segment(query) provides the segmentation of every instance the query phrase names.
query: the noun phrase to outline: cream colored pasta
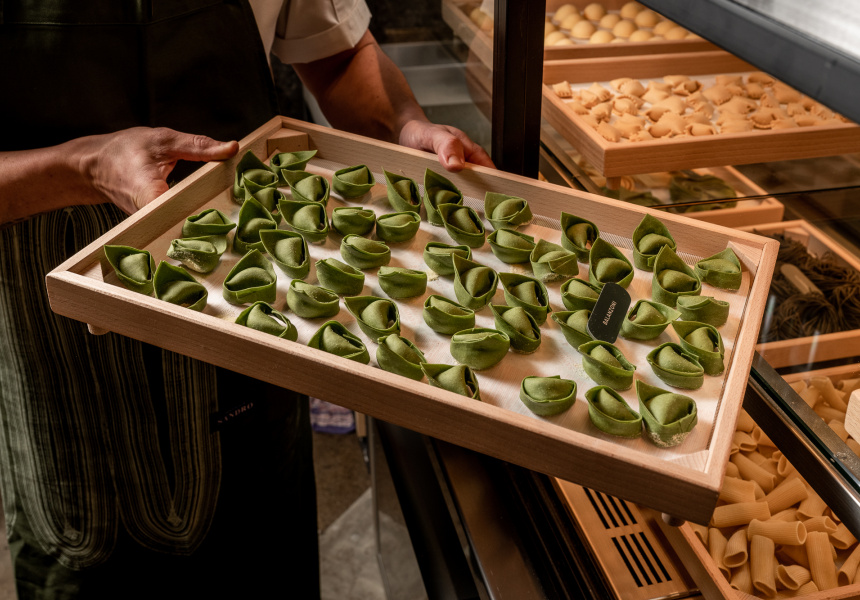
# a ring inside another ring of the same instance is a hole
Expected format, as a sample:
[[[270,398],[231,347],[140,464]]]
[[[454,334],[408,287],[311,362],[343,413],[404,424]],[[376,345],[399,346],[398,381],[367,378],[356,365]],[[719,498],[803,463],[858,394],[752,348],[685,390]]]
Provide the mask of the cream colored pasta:
[[[811,576],[809,570],[799,565],[783,565],[779,564],[777,568],[776,578],[780,585],[786,589],[797,590],[803,585],[811,580]]]
[[[652,135],[646,129],[642,129],[629,137],[630,141],[632,142],[645,141],[654,139]]]
[[[809,561],[805,546],[783,546],[776,553],[778,560],[783,563],[794,563],[799,564],[809,569]]]
[[[729,504],[716,507],[712,515],[712,523],[714,527],[733,527],[750,523],[753,519],[766,520],[771,516],[766,502],[745,502],[741,503]]]
[[[752,580],[750,568],[750,563],[747,561],[737,568],[733,570],[730,582],[731,587],[745,593],[752,594],[753,592]]]
[[[736,464],[729,462],[726,464],[725,476],[729,477],[740,478],[740,474]]]
[[[835,563],[832,559],[832,547],[830,544],[827,533],[819,531],[812,531],[807,535],[806,546],[807,553],[809,560],[809,567],[812,579],[820,591],[834,588],[838,586]]]
[[[582,12],[585,17],[591,20],[595,20],[596,21],[602,18],[606,13],[606,9],[602,4],[598,3],[591,3],[584,8]]]
[[[559,31],[554,31],[550,33],[545,37],[545,45],[554,45],[556,41],[561,40],[566,40],[567,36],[563,32]]]
[[[775,84],[775,79],[769,75],[765,73],[761,72],[754,72],[749,74],[748,79],[747,77],[748,82],[754,82],[762,84],[764,86],[771,86]]]
[[[590,109],[584,106],[579,102],[577,101],[567,102],[566,105],[577,114],[582,115],[590,114]]]
[[[603,16],[599,21],[599,26],[604,29],[611,29],[615,25],[621,20],[622,16],[616,13],[608,13]]]
[[[756,426],[751,433],[751,436],[758,446],[764,446],[772,448],[776,448],[775,444],[766,434],[760,427]]]
[[[757,426],[754,421],[750,415],[746,411],[742,409],[739,414],[736,426],[736,429],[742,431],[749,433]],[[688,97],[688,103],[689,101],[693,96]]]
[[[649,87],[641,96],[643,100],[650,103],[655,104],[669,97],[671,92],[663,90]]]
[[[573,94],[570,84],[566,80],[555,84],[553,84],[552,88],[554,92],[558,97],[563,98],[571,98]]]
[[[688,80],[680,82],[673,86],[672,90],[674,94],[681,96],[688,96],[693,93],[698,92],[702,87],[700,82],[696,80]]]
[[[744,528],[740,528],[732,534],[728,540],[726,545],[723,559],[723,563],[726,567],[731,569],[736,568],[748,561],[748,552],[747,535]]]
[[[817,585],[812,581],[810,581],[798,588],[796,596],[803,596],[812,594],[820,591]]]
[[[824,421],[837,420],[844,418],[845,412],[820,403],[813,409]]]
[[[840,586],[848,585],[856,581],[856,576],[858,569],[860,566],[860,546],[856,546],[849,556],[845,560],[837,573],[837,581]]]
[[[845,393],[835,388],[830,378],[826,377],[814,377],[809,380],[809,385],[819,390],[824,400],[833,408],[842,410],[843,412],[847,411],[847,404],[845,400]]]
[[[686,38],[689,33],[686,29],[680,26],[675,26],[667,31],[664,35],[665,39],[670,40],[677,40]]]
[[[708,548],[709,527],[698,524],[697,523],[689,522],[689,524],[694,533],[704,547]]]
[[[633,19],[641,11],[646,8],[638,2],[629,2],[624,4],[620,10],[620,17],[628,19]]]
[[[771,520],[787,521],[788,522],[797,521],[797,509],[792,507],[793,508],[788,508],[777,513],[772,515]]]
[[[776,514],[806,499],[809,495],[807,488],[800,480],[796,478],[785,480],[775,487],[764,499],[768,504],[771,514]]]
[[[725,476],[719,496],[719,500],[727,503],[756,502],[755,491],[755,486],[754,482],[740,479],[735,477]]]
[[[589,39],[596,30],[594,24],[587,20],[582,20],[572,26],[571,35],[575,38],[584,40]]]
[[[654,38],[654,34],[650,31],[646,29],[640,29],[631,33],[629,38],[628,38],[630,42],[640,42],[649,41]]]
[[[720,105],[720,110],[740,114],[746,114],[756,110],[757,106],[756,102],[745,97],[732,95],[730,99]]]
[[[798,393],[803,400],[807,404],[814,409],[820,398],[820,392],[815,388],[809,387]]]
[[[768,598],[774,597],[776,593],[775,570],[776,572],[775,549],[773,540],[764,536],[754,535],[750,541],[749,558],[753,588]]]
[[[710,556],[720,570],[727,579],[730,577],[730,569],[725,565],[724,560],[727,544],[727,540],[719,528],[710,528],[708,535],[708,548]]]
[[[749,83],[745,86],[745,94],[749,97],[755,99],[759,99],[764,93],[764,87],[758,83],[753,82]]]
[[[641,97],[645,92],[645,88],[639,80],[631,79],[620,86],[619,91],[623,94],[632,96]]]
[[[612,97],[612,92],[608,90],[598,83],[594,82],[588,89],[588,91],[596,95],[601,103],[610,100]]]
[[[827,507],[825,502],[815,493],[811,493],[805,500],[801,502],[798,508],[798,517],[803,520],[807,520],[816,517],[822,516]]]
[[[803,523],[797,521],[793,522],[777,521],[770,519],[766,521],[755,519],[751,521],[747,530],[747,537],[751,540],[753,536],[759,535],[771,539],[775,544],[800,546],[805,543],[807,536],[807,531]]]
[[[591,114],[599,121],[609,121],[612,115],[613,106],[613,102],[612,100],[595,105],[591,110]]]
[[[629,38],[632,33],[637,30],[637,27],[633,21],[625,19],[622,19],[613,27],[612,32],[617,38]]]
[[[553,17],[556,21],[560,21],[567,17],[568,15],[573,14],[579,14],[577,8],[572,4],[564,4],[555,11]]]
[[[603,44],[610,43],[614,41],[615,37],[611,32],[604,30],[597,30],[591,35],[589,39],[589,43],[594,44]]]
[[[774,452],[771,458],[776,460],[777,468],[777,475],[784,478],[788,478],[792,474],[796,473],[796,471],[788,459],[780,452]]]
[[[638,105],[634,99],[627,97],[622,97],[614,100],[613,105],[613,111],[617,114],[625,114],[638,115]]]
[[[651,10],[646,9],[639,12],[635,15],[634,20],[635,24],[639,27],[646,27],[650,28],[655,26],[661,20],[658,14]]]
[[[830,535],[836,532],[838,526],[829,516],[821,515],[804,520],[803,522],[809,532],[823,532]]]
[[[845,550],[850,548],[856,544],[857,540],[853,534],[847,528],[844,523],[839,523],[835,532],[830,534],[830,541],[834,547],[840,550]]]
[[[717,84],[703,91],[703,95],[714,104],[721,105],[727,102],[734,97],[729,90],[727,90],[725,86]]]
[[[618,129],[617,129],[608,123],[604,121],[599,124],[597,128],[597,132],[606,140],[612,142],[618,142],[621,138],[621,134]]]
[[[560,23],[560,27],[565,30],[570,31],[579,23],[585,21],[587,22],[583,16],[578,13],[574,12],[566,16]]]
[[[851,393],[857,389],[860,389],[860,377],[854,378],[844,379],[839,382],[839,389],[844,392],[845,392],[846,396],[850,396]]]
[[[731,461],[736,464],[740,473],[743,478],[752,480],[757,482],[764,492],[768,493],[774,489],[776,480],[776,476],[758,465],[743,454],[741,453],[732,456]]]

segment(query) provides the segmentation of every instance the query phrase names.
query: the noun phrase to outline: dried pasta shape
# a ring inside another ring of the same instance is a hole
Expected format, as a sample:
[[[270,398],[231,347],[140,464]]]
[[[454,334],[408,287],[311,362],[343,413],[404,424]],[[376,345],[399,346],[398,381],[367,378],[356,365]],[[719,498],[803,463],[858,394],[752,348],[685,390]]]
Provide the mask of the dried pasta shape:
[[[685,81],[680,81],[674,85],[672,89],[673,93],[679,96],[688,96],[701,90],[702,86],[700,82],[696,80],[691,80],[689,79]]]
[[[725,369],[723,358],[725,352],[721,336],[715,327],[704,323],[691,321],[676,321],[671,324],[679,337],[681,347],[687,352],[697,357],[707,374],[714,376],[721,374]]]
[[[415,237],[420,226],[421,220],[418,213],[411,211],[406,211],[398,213],[392,213],[379,216],[376,221],[376,235],[379,240],[388,243],[396,243],[409,241]]]
[[[315,264],[317,277],[321,286],[339,295],[346,295],[351,296],[360,295],[366,278],[363,272],[334,258],[320,259]]]
[[[279,174],[281,183],[287,184],[286,180],[281,174],[282,170],[293,171],[301,171],[305,169],[309,161],[317,154],[317,150],[309,150],[307,151],[299,151],[275,154],[270,160],[270,166],[271,170]]]
[[[701,295],[701,281],[693,270],[683,262],[671,248],[664,246],[659,252],[654,264],[654,275],[652,279],[652,300],[673,308],[675,307],[679,296],[688,295]]]
[[[697,136],[715,135],[717,132],[715,127],[709,124],[695,123],[689,123],[685,128],[685,132],[689,135],[699,137]]]
[[[589,258],[589,282],[593,285],[602,288],[607,283],[612,282],[626,288],[632,281],[634,274],[633,266],[627,258],[613,245],[598,237],[591,248]]]
[[[417,184],[413,179],[383,170],[383,174],[385,179],[388,199],[391,206],[395,212],[400,212],[411,211],[416,213],[420,213],[421,198]]]
[[[640,414],[633,410],[621,396],[612,388],[605,386],[595,386],[584,393],[588,404],[589,417],[593,425],[605,433],[619,437],[634,438],[641,436],[642,424],[642,418]]]
[[[388,246],[384,243],[380,241],[372,240],[359,236],[350,234],[344,237],[341,242],[340,249],[341,255],[347,263],[356,268],[364,270],[387,265],[390,261],[391,256],[391,252]]]
[[[613,111],[613,101],[608,101],[596,105],[591,109],[590,113],[599,123],[608,125],[608,121],[611,119]]]
[[[753,82],[761,84],[763,86],[770,86],[774,85],[776,80],[772,77],[765,73],[760,71],[756,71],[749,74],[747,78],[747,82]]]
[[[631,308],[621,326],[620,335],[628,339],[647,340],[655,339],[661,335],[672,321],[676,320],[682,314],[676,310],[656,302],[640,299]]]
[[[729,119],[720,124],[720,129],[721,133],[741,133],[753,130],[754,126],[753,123],[745,118],[732,118],[734,119]]]
[[[554,84],[551,87],[554,93],[560,98],[571,98],[573,95],[570,83],[566,81],[562,81]]]
[[[544,282],[558,281],[578,276],[579,271],[576,254],[565,249],[559,245],[540,239],[531,253],[529,258],[534,276]]]
[[[471,259],[471,248],[465,245],[450,245],[439,242],[429,242],[425,247],[423,253],[423,259],[426,265],[436,273],[440,275],[454,275],[453,255],[455,254],[467,259]]]
[[[649,87],[640,97],[647,102],[652,104],[656,104],[667,98],[671,95],[670,91],[662,90],[653,88]]]
[[[777,101],[781,104],[786,104],[792,102],[800,102],[802,98],[800,93],[791,87],[781,83],[776,83],[774,86],[774,95]]]
[[[575,381],[564,379],[557,375],[548,377],[528,376],[522,380],[520,390],[519,397],[525,406],[535,414],[541,416],[551,416],[559,414],[567,410],[575,403],[577,386]]]
[[[338,295],[334,292],[322,287],[304,282],[298,279],[292,280],[288,289],[286,301],[288,307],[299,317],[311,319],[335,316],[340,311]]]
[[[605,102],[612,98],[612,92],[606,89],[598,83],[596,81],[586,90],[598,97],[599,102]]]
[[[348,330],[344,325],[337,321],[332,320],[323,324],[311,338],[308,344],[309,347],[318,349],[363,364],[368,364],[371,359],[364,343],[355,335]]]
[[[654,263],[659,252],[665,245],[676,251],[677,246],[670,232],[663,222],[650,214],[646,214],[635,229],[632,236],[633,250],[633,260],[635,267],[647,271],[652,271]]]
[[[535,246],[534,238],[523,233],[506,229],[496,229],[486,238],[494,255],[501,261],[509,264],[513,264],[527,262],[531,253]]]
[[[631,142],[636,142],[647,141],[655,138],[649,131],[643,129],[639,131],[632,134],[629,138]]]
[[[686,439],[697,423],[697,406],[693,399],[684,395],[670,392],[647,384],[641,381],[636,381],[637,396],[648,439],[660,447],[671,447],[681,444]]]
[[[400,333],[400,318],[397,306],[393,301],[373,296],[354,296],[344,298],[344,303],[350,313],[355,317],[362,332],[375,342],[380,338],[387,335]]]
[[[695,356],[684,351],[679,345],[672,342],[666,342],[648,353],[646,359],[654,372],[664,383],[673,387],[693,390],[698,389],[704,384],[704,369],[698,361]]]
[[[584,106],[581,102],[577,101],[572,101],[567,103],[568,108],[578,115],[590,115],[590,109]]]
[[[352,207],[347,206],[334,208],[331,214],[331,228],[342,235],[354,234],[363,236],[369,234],[373,229],[376,223],[376,216],[373,210],[360,207]]]
[[[375,178],[369,168],[365,165],[356,165],[335,171],[332,180],[332,186],[335,192],[346,198],[354,198],[362,196],[371,190],[375,184]]]
[[[469,207],[452,204],[444,204],[437,208],[443,224],[447,233],[456,243],[474,248],[479,248],[484,245],[486,233],[482,220],[475,210]]]
[[[568,310],[578,310],[583,308],[592,309],[595,305],[601,291],[602,287],[577,278],[571,278],[560,287],[560,291],[563,303]]]
[[[308,243],[323,243],[327,237],[329,230],[328,222],[324,205],[317,202],[289,200],[279,202],[279,208],[285,224],[288,228],[301,234]]]
[[[513,229],[519,226],[529,224],[532,220],[533,216],[527,201],[523,198],[492,192],[486,192],[484,202],[484,214],[495,230],[504,228]]]
[[[509,337],[511,348],[516,352],[524,354],[530,354],[536,351],[540,345],[541,341],[540,327],[532,315],[520,306],[497,305],[491,304],[490,307],[494,317],[495,328]]]
[[[621,136],[628,139],[633,135],[642,130],[645,124],[643,119],[641,117],[625,114],[616,120],[613,126],[619,132]]]
[[[208,290],[181,267],[174,266],[162,260],[156,269],[153,279],[153,288],[156,298],[174,304],[197,311],[201,311],[205,308],[208,298]]]
[[[695,272],[702,281],[718,288],[733,290],[739,290],[742,279],[741,263],[735,253],[730,247],[696,263]]]
[[[405,268],[384,266],[379,269],[378,276],[378,281],[381,288],[389,297],[398,299],[403,298],[408,298],[423,295],[426,290],[427,284],[427,274],[423,271]]]
[[[749,82],[745,87],[745,95],[751,98],[756,99],[760,99],[765,92],[764,86],[759,83],[753,82]]]
[[[262,250],[263,246],[259,233],[264,230],[277,230],[277,223],[268,211],[254,197],[250,197],[243,202],[239,213],[238,224],[233,240],[233,252],[243,255],[252,249]]]
[[[502,360],[510,348],[511,344],[510,338],[502,332],[494,329],[477,327],[471,329],[460,331],[452,335],[450,346],[450,353],[458,362],[475,370],[482,370],[492,367]]]
[[[680,115],[684,113],[687,107],[686,103],[683,99],[676,96],[671,96],[653,104],[651,108],[646,112],[647,116],[653,121],[658,121],[664,114],[669,113]]]
[[[189,216],[183,224],[182,233],[182,238],[190,238],[203,236],[220,235],[227,235],[236,225],[222,212],[213,208],[203,210],[200,214]]]
[[[238,202],[244,201],[246,188],[253,195],[263,188],[267,187],[276,188],[279,182],[279,176],[261,161],[252,151],[248,151],[238,163],[235,170],[233,188],[233,198]]]
[[[577,350],[582,356],[582,363],[586,374],[598,384],[608,386],[619,391],[629,389],[633,383],[633,375],[636,367],[626,359],[621,351],[614,345],[603,341],[595,340],[581,345]]]
[[[430,295],[424,303],[422,315],[424,322],[435,332],[447,335],[451,335],[459,331],[475,328],[475,311],[452,301],[440,295]]]
[[[328,181],[324,177],[304,171],[294,171],[284,170],[282,173],[290,188],[293,200],[305,202],[317,202],[323,205],[327,204],[330,193],[330,186]]]
[[[702,91],[703,95],[711,102],[719,106],[731,100],[734,96],[724,85],[716,84]]]
[[[616,88],[621,94],[633,96],[641,98],[646,90],[645,88],[639,80],[629,79]]]
[[[259,250],[254,249],[250,251],[237,262],[227,275],[222,287],[222,294],[225,299],[232,304],[241,304],[261,301],[272,303],[276,297],[276,288],[277,276],[271,264]]]
[[[426,358],[419,348],[411,341],[396,334],[380,337],[376,354],[376,360],[379,367],[386,371],[407,377],[416,381],[423,380],[424,374],[420,366],[426,362]]]
[[[679,296],[677,300],[677,308],[680,313],[681,319],[685,321],[696,321],[708,324],[716,327],[720,327],[728,320],[730,305],[728,302],[722,301],[709,296]]]
[[[240,313],[235,322],[240,325],[291,341],[296,341],[298,334],[297,330],[290,320],[267,303],[257,301]]]
[[[562,211],[560,219],[561,227],[563,233],[560,241],[563,248],[575,254],[578,262],[588,263],[590,251],[592,246],[600,236],[599,228],[592,221]]]
[[[310,268],[310,255],[306,241],[299,233],[275,229],[266,229],[259,232],[263,248],[272,258],[274,263],[292,279],[303,279],[308,275]]]
[[[188,268],[198,272],[205,273],[211,272],[219,264],[220,258],[227,246],[227,236],[202,236],[191,238],[173,239],[167,253],[168,257],[180,262]]]
[[[463,201],[463,197],[460,191],[451,181],[429,169],[426,168],[424,178],[424,193],[423,200],[428,221],[431,225],[442,226],[443,222],[441,215],[439,214],[438,207],[444,204],[451,204],[462,205]]]
[[[469,259],[463,258],[456,254],[452,256],[454,268],[454,290],[456,298],[461,305],[476,311],[490,303],[497,290],[499,276],[494,270]]]
[[[742,115],[754,111],[759,107],[755,101],[739,96],[734,96],[728,101],[719,106],[722,113],[734,113]]]
[[[798,128],[798,125],[793,119],[789,118],[784,119],[780,118],[775,120],[771,123],[770,128],[774,130],[794,128]]]
[[[498,275],[502,284],[506,303],[510,306],[520,306],[534,318],[538,325],[544,324],[551,310],[547,290],[543,283],[537,279],[521,274],[503,272]]]
[[[443,389],[476,400],[480,400],[480,392],[477,378],[470,367],[464,365],[450,366],[452,365],[422,363],[421,367],[431,386]]]

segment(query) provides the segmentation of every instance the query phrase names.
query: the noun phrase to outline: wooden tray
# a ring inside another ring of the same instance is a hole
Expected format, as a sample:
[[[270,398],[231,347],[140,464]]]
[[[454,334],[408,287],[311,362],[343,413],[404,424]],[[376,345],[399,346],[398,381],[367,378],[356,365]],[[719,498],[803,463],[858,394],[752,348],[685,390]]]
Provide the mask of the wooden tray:
[[[860,356],[860,329],[780,341],[761,343],[757,345],[758,352],[775,368],[815,363],[844,358]],[[829,236],[805,220],[796,220],[769,224],[742,227],[744,231],[756,232],[766,235],[777,233],[782,233],[805,244],[810,253],[820,256],[830,251],[847,265],[860,272],[860,259],[845,249]]]
[[[469,401],[458,395],[306,347],[307,339],[300,328],[300,343],[287,342],[235,324],[227,318],[185,310],[120,287],[105,260],[102,248],[107,243],[151,248],[157,261],[165,255],[165,240],[178,236],[182,220],[210,205],[229,202],[237,157],[227,162],[209,164],[63,264],[46,277],[52,308],[60,314],[289,388],[536,470],[581,483],[694,521],[707,522],[715,504],[723,470],[729,455],[732,431],[739,411],[778,246],[776,241],[671,215],[660,215],[685,253],[706,258],[730,245],[744,262],[749,291],[736,305],[741,312],[731,344],[733,351],[717,397],[700,399],[712,408],[707,426],[701,409],[696,438],[704,447],[693,456],[680,445],[681,460],[666,460],[671,453],[640,441],[611,439],[590,426],[578,431],[529,414],[516,397],[494,396],[493,386],[519,386],[519,381],[505,381],[510,372],[530,363],[528,358],[509,357],[504,367],[478,373],[485,402]],[[249,150],[262,157],[281,151],[315,148],[320,152],[314,160],[341,167],[365,162],[377,173],[384,167],[422,181],[425,168],[441,170],[435,156],[284,118],[275,118],[240,142],[239,157]],[[497,191],[528,198],[537,221],[557,224],[560,210],[572,210],[594,221],[609,238],[624,242],[648,210],[481,167],[474,167],[450,176],[467,197],[467,204],[479,207],[486,190]],[[573,360],[574,351],[562,342],[546,343],[541,347],[552,360]],[[586,379],[579,384],[579,402],[569,411],[588,411],[581,396],[594,384]],[[203,280],[212,298],[220,296],[221,281]],[[337,318],[358,332],[350,313],[342,309]],[[282,307],[286,285],[282,276],[276,308]],[[216,273],[239,259],[225,255]],[[556,336],[554,322],[544,328],[547,336]],[[423,324],[408,325],[418,339]],[[557,299],[557,283],[550,292]]]
[[[640,173],[657,172],[713,166],[731,165],[835,155],[860,151],[860,127],[849,123],[777,130],[758,130],[744,133],[651,140],[640,142],[610,142],[604,139],[551,90],[551,85],[565,80],[573,84],[605,82],[622,77],[645,79],[680,74],[695,76],[756,71],[754,67],[725,52],[701,52],[692,54],[670,54],[629,57],[622,61],[612,58],[600,58],[545,62],[543,78],[543,116],[606,177]]]
[[[594,44],[584,43],[576,43],[572,46],[556,47],[551,46],[544,49],[544,60],[559,60],[581,58],[624,56],[686,52],[712,51],[718,48],[712,44],[702,39],[694,40],[685,39],[656,41]],[[452,29],[456,37],[460,38],[483,64],[491,69],[493,64],[493,38],[489,33],[480,29],[470,18],[471,10],[481,5],[481,1],[442,0],[442,18]],[[553,13],[564,4],[573,4],[581,10],[591,3],[587,0],[548,0],[546,3],[547,13]],[[625,0],[608,0],[602,3],[610,11],[618,11],[625,4]]]

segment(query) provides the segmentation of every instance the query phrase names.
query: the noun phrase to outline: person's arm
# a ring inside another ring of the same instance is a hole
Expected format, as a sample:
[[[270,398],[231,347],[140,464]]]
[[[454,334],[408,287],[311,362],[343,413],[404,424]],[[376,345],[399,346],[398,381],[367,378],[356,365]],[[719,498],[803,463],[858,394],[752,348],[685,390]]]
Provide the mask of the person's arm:
[[[431,123],[418,104],[402,73],[382,51],[368,30],[354,48],[314,62],[293,65],[301,79],[318,101],[323,112],[333,127],[418,149],[437,153],[440,162],[446,169],[454,171],[462,169],[465,161],[485,166],[494,166],[487,153],[457,128]]]
[[[103,135],[83,137],[52,147],[12,152],[0,152],[0,225],[22,220],[34,215],[68,206],[112,202],[129,214],[141,208],[168,189],[167,178],[178,160],[204,161],[228,159],[238,152],[238,142],[219,142],[205,136],[187,134],[164,128],[146,128],[140,127]]]

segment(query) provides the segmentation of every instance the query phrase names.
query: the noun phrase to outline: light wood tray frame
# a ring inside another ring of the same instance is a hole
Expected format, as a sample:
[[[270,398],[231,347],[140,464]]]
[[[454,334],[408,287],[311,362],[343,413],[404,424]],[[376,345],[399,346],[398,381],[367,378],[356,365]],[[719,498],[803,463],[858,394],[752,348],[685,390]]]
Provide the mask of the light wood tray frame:
[[[672,74],[700,75],[756,71],[754,67],[723,51],[683,54],[670,54],[629,57],[621,61],[616,58],[599,58],[544,62],[542,115],[605,176],[610,177],[633,174],[806,158],[860,152],[860,128],[853,123],[694,137],[649,140],[635,143],[615,143],[605,140],[551,90],[551,84],[566,80],[571,83],[606,82],[620,77],[657,78]]]
[[[103,281],[110,269],[104,258],[103,245],[114,244],[144,247],[213,198],[231,187],[238,158],[249,150],[262,157],[276,152],[315,148],[319,157],[346,164],[381,165],[421,181],[425,168],[440,169],[433,155],[285,118],[275,118],[241,141],[239,155],[229,161],[207,165],[55,269],[46,278],[52,309],[60,314],[294,390],[535,470],[576,482],[692,521],[707,522],[715,505],[722,474],[729,455],[731,439],[748,376],[778,246],[773,240],[672,215],[658,215],[672,230],[679,246],[706,257],[731,245],[751,275],[751,286],[724,386],[704,467],[700,470],[625,452],[618,444],[489,405],[292,342],[246,328],[206,314],[185,310]],[[482,167],[472,167],[449,177],[467,196],[482,197],[488,189],[529,198],[533,213],[557,217],[562,209],[589,216],[604,232],[628,236],[649,210]]]

